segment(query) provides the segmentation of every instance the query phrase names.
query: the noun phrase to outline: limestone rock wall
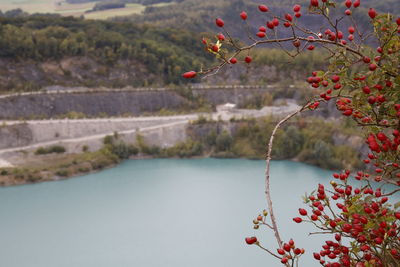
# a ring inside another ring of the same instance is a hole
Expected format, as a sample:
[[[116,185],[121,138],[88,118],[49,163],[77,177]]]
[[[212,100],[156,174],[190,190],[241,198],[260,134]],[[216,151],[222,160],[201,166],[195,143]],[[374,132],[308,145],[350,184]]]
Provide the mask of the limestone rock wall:
[[[193,104],[189,97],[184,97],[176,90],[165,88],[151,89],[153,88],[134,89],[129,87],[122,89],[111,89],[65,88],[60,90],[40,92],[28,93],[17,95],[0,96],[0,119],[41,119],[56,118],[72,112],[81,113],[91,117],[108,116],[121,116],[125,115],[138,116],[146,113],[157,112],[163,109],[172,110],[181,110],[189,107]],[[205,87],[193,88],[191,91],[195,99],[201,98],[214,106],[219,104],[230,103],[240,104],[250,99],[261,95],[272,90],[270,87],[233,86]]]
[[[0,98],[0,119],[21,119],[44,118],[52,118],[72,112],[82,113],[93,117],[105,115],[112,116],[119,116],[128,114],[137,116],[147,112],[156,112],[163,108],[176,109],[185,105],[188,101],[184,98],[173,91],[169,90],[161,91],[135,91],[127,92],[123,91],[115,92],[92,92],[52,93],[47,93],[4,97]]]
[[[5,148],[26,146],[34,142],[35,137],[33,132],[32,130],[27,123],[20,123],[22,124],[10,125],[4,124],[0,126],[0,149]]]

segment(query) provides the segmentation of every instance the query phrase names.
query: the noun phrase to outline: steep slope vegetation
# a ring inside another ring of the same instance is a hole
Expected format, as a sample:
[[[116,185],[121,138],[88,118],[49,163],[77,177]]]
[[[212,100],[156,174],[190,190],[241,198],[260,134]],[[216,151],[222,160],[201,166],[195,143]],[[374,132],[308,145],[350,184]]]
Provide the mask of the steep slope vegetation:
[[[35,15],[31,16],[21,16],[12,18],[0,17],[0,77],[0,83],[5,91],[16,87],[16,83],[6,84],[16,76],[27,80],[36,78],[45,82],[39,72],[47,72],[46,67],[38,66],[49,62],[49,67],[61,76],[66,76],[68,81],[68,75],[75,71],[69,67],[78,63],[81,75],[89,74],[88,80],[111,74],[108,69],[118,69],[129,76],[129,71],[136,68],[134,81],[128,78],[123,79],[125,84],[139,86],[151,84],[160,84],[179,83],[184,80],[179,77],[183,70],[197,68],[214,60],[204,54],[199,35],[182,30],[144,26],[140,26],[127,22],[92,21],[69,17],[61,17],[53,15]],[[65,58],[75,58],[67,64],[61,64]],[[6,77],[10,69],[14,69],[17,74]],[[113,80],[113,77],[105,77],[101,80]],[[20,76],[18,73],[21,67],[25,69]],[[101,85],[113,86],[109,82]],[[75,60],[79,57],[83,60]],[[118,72],[113,76],[119,76]]]
[[[214,32],[217,30],[214,24],[215,17],[220,17],[225,20],[228,30],[232,32],[235,37],[246,38],[246,34],[244,34],[244,26],[240,25],[239,13],[244,10],[248,11],[250,24],[255,26],[264,25],[269,15],[273,16],[271,12],[262,17],[258,11],[257,6],[262,3],[268,5],[271,11],[275,14],[281,15],[285,12],[291,12],[291,7],[295,4],[301,4],[303,9],[303,15],[301,19],[302,24],[309,28],[318,28],[322,26],[322,22],[318,16],[306,15],[306,12],[309,2],[308,0],[271,0],[267,1],[251,0],[204,0],[200,1],[196,0],[184,0],[173,8],[167,7],[147,7],[143,15],[135,15],[124,18],[117,18],[117,20],[128,20],[140,23],[145,23],[153,25],[182,28],[197,32]],[[368,7],[374,7],[380,12],[389,12],[395,14],[400,14],[400,6],[397,0],[373,1],[375,0],[363,0],[362,5],[354,14],[356,19],[360,24],[362,29],[366,29],[369,22],[367,14]],[[343,14],[345,7],[342,3],[337,10],[332,10],[332,12]],[[256,28],[251,29],[255,32]]]

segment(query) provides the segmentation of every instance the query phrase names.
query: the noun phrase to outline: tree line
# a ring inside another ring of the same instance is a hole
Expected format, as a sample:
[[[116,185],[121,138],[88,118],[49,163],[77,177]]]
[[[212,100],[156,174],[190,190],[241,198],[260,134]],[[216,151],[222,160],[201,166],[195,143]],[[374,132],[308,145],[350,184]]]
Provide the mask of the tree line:
[[[132,59],[144,64],[149,72],[164,77],[165,84],[182,82],[180,75],[184,69],[189,69],[200,66],[211,61],[211,57],[204,57],[203,49],[199,35],[177,29],[153,27],[146,25],[139,25],[129,22],[116,22],[85,20],[80,18],[66,17],[55,15],[27,15],[23,12],[15,16],[0,16],[0,58],[10,58],[21,60],[31,59],[37,61],[55,60],[70,56],[90,56],[103,63],[112,64],[121,59]]]

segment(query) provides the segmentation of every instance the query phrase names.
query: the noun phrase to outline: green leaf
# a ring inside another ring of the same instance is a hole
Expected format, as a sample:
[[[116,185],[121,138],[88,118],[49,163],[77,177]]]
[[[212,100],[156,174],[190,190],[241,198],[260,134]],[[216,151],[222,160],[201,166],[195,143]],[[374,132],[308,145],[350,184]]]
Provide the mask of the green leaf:
[[[372,202],[372,201],[374,198],[374,196],[370,196],[372,195],[365,197],[364,202],[368,202],[366,203],[371,202]]]
[[[336,7],[336,3],[334,2],[329,2],[328,1],[327,6],[335,8]]]

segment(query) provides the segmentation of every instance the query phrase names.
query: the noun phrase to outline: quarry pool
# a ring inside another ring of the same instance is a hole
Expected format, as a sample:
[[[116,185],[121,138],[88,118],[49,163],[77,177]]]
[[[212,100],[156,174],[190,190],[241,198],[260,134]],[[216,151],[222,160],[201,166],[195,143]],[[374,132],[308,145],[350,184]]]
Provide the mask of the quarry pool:
[[[4,188],[0,188],[0,257],[2,266],[13,267],[133,267],[214,267],[280,266],[277,261],[257,248],[245,244],[244,237],[256,234],[265,246],[275,248],[273,237],[267,230],[252,230],[252,219],[264,209],[264,162],[239,159],[228,160],[216,159],[153,159],[127,161],[116,167],[102,172],[68,180]],[[285,161],[275,161],[272,165],[272,185],[274,202],[284,239],[292,238],[309,252],[316,251],[325,237],[307,235],[312,230],[309,225],[295,225],[291,218],[297,215],[297,210],[301,205],[301,196],[319,182],[329,182],[330,172],[300,163]],[[308,253],[302,261],[302,266],[319,266]]]

